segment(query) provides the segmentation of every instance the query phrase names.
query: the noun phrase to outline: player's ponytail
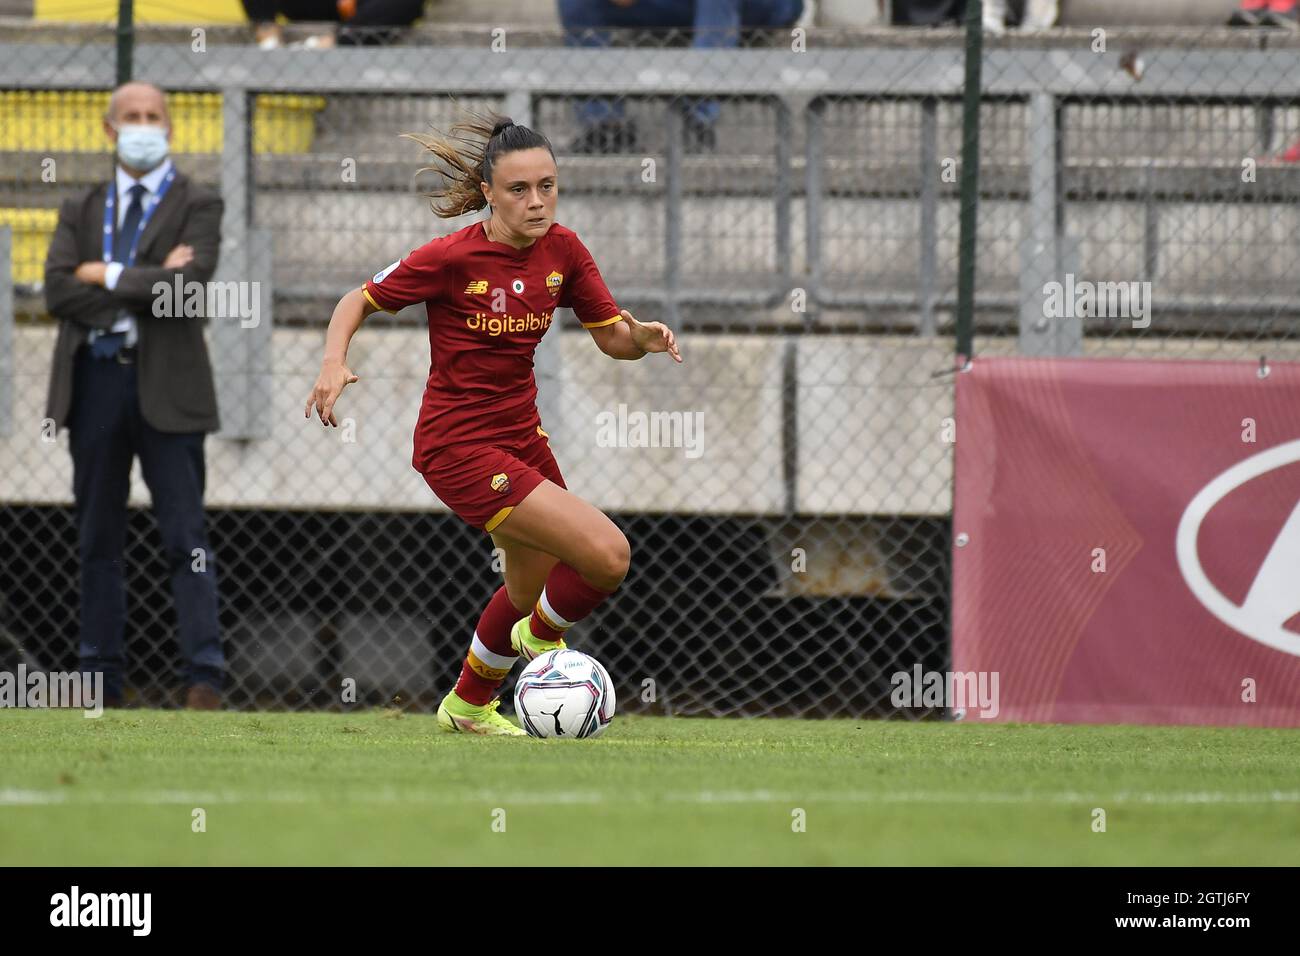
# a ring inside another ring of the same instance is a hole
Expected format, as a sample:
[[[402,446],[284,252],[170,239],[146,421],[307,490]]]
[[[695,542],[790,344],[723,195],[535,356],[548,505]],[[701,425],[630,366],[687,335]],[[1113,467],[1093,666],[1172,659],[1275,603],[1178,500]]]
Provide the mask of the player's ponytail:
[[[484,208],[486,201],[479,184],[483,182],[492,183],[493,170],[500,156],[518,150],[543,147],[555,155],[548,138],[527,127],[516,124],[508,117],[491,112],[486,115],[470,114],[471,118],[454,123],[448,134],[421,135],[408,133],[402,135],[420,143],[440,162],[420,171],[430,170],[443,177],[443,183],[427,194],[433,210],[440,218],[451,218]]]

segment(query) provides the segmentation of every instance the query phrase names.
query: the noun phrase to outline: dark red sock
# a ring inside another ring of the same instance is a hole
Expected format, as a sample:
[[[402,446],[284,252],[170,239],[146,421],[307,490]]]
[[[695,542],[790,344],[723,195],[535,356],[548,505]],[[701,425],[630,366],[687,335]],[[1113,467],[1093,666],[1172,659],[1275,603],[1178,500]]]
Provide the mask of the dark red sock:
[[[494,594],[483,611],[476,627],[473,641],[455,688],[456,694],[465,702],[481,706],[489,702],[507,675],[517,657],[510,644],[510,630],[523,615],[509,599],[505,586],[501,586]]]
[[[529,627],[533,636],[544,641],[553,642],[562,639],[568,628],[578,621],[586,617],[612,593],[599,590],[587,583],[573,568],[563,563],[557,563],[548,576],[541,596],[531,616]]]

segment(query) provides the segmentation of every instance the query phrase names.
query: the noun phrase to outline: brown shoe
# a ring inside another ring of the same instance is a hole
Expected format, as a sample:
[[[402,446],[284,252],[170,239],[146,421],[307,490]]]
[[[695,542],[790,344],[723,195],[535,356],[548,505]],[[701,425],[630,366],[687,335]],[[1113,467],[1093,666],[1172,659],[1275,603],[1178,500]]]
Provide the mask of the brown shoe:
[[[191,686],[187,689],[185,704],[186,709],[201,710],[220,710],[222,705],[220,694],[209,685],[200,683]]]

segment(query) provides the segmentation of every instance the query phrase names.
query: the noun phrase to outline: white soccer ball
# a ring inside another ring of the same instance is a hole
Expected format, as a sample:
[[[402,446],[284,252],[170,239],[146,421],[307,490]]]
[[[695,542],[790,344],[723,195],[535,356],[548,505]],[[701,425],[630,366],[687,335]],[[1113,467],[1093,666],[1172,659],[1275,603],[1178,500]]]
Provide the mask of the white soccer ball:
[[[615,694],[608,672],[597,660],[581,652],[567,648],[550,651],[540,655],[527,665],[515,685],[514,697],[516,714],[527,733],[533,737],[585,738],[599,736],[614,718]]]

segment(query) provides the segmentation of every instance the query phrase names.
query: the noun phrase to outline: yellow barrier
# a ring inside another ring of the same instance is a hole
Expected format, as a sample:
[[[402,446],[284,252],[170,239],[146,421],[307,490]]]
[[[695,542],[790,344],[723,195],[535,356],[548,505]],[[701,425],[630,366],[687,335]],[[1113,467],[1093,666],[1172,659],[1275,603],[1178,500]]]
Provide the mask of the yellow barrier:
[[[137,23],[227,24],[248,23],[240,0],[205,0],[201,3],[190,0],[138,0],[134,5],[133,19]],[[33,19],[37,21],[116,22],[119,10],[118,0],[34,0]]]
[[[58,210],[33,208],[0,208],[0,227],[9,225],[12,229],[12,241],[11,248],[13,281],[17,284],[33,285],[42,282],[45,256],[58,219]]]
[[[110,148],[101,125],[110,95],[106,92],[74,91],[0,91],[0,151],[54,151],[109,152]],[[275,94],[261,94],[254,97],[253,146],[257,154],[290,154],[310,152],[314,140],[315,116],[326,104],[324,97]],[[222,97],[218,93],[178,93],[168,95],[172,124],[172,151],[180,153],[220,153],[223,144]]]

